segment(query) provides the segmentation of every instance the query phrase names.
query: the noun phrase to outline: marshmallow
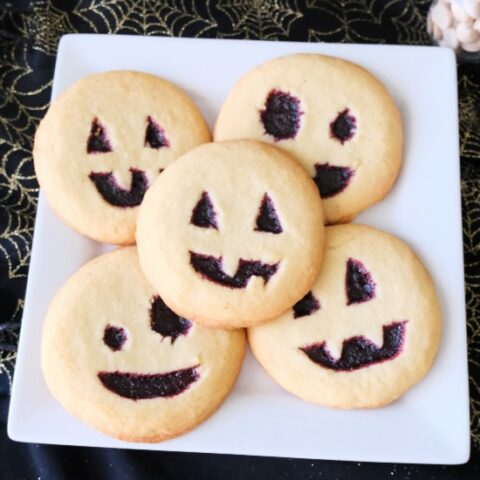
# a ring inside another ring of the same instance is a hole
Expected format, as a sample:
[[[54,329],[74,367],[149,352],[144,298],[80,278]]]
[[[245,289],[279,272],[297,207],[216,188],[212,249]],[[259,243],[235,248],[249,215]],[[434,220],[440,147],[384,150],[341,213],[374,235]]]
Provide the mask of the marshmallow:
[[[430,34],[435,42],[444,47],[448,47],[458,52],[460,48],[467,52],[480,52],[480,0],[437,0],[431,7],[427,20],[427,30]]]
[[[480,32],[474,29],[470,26],[463,23],[459,23],[455,30],[459,41],[463,43],[471,43],[476,41],[480,36]]]
[[[454,28],[450,28],[443,30],[443,36],[442,45],[440,46],[445,46],[454,49],[458,48],[460,42],[457,36],[456,31]]]
[[[452,13],[456,20],[460,22],[470,22],[472,19],[468,14],[463,7],[454,0],[453,0],[451,4],[451,9]]]
[[[435,41],[438,41],[442,39],[443,37],[443,30],[434,24],[433,25],[433,31],[432,35]]]
[[[480,0],[465,0],[464,3],[464,7],[469,16],[475,19],[479,19],[480,17]]]
[[[472,52],[472,53],[480,51],[480,37],[477,41],[470,43],[461,43],[461,48],[466,52]]]
[[[429,15],[428,13],[426,22],[427,28],[427,32],[431,34],[433,33],[433,24],[430,13]]]
[[[439,3],[433,7],[431,12],[433,21],[439,28],[444,29],[450,27],[453,21],[453,17],[450,9],[443,5]]]

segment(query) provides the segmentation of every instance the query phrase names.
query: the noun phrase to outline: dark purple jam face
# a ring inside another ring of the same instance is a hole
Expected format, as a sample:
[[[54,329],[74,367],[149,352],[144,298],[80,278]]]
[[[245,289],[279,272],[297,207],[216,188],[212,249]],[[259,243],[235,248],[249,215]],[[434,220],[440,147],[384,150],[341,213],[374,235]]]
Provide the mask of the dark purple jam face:
[[[278,264],[265,264],[259,261],[240,259],[238,268],[234,276],[229,276],[223,271],[222,262],[222,257],[217,258],[212,256],[194,253],[190,250],[190,261],[192,268],[204,278],[219,285],[232,288],[245,288],[252,276],[258,276],[263,278],[265,285],[273,275],[277,272]]]
[[[325,164],[315,164],[315,175],[313,179],[319,190],[322,198],[330,198],[342,192],[348,185],[354,173],[352,169],[345,167],[333,166],[327,163]]]
[[[192,325],[190,321],[174,313],[164,302],[159,296],[155,296],[152,300],[152,303],[150,311],[150,322],[152,330],[160,334],[164,338],[170,337],[171,341],[173,345],[177,338],[182,335],[186,336],[188,333]]]
[[[256,224],[255,231],[259,231],[277,234],[284,232],[272,201],[270,197],[265,192],[259,211],[258,215],[256,219]]]
[[[345,109],[345,110],[339,113],[334,121],[330,123],[330,127],[331,137],[339,141],[342,145],[353,137],[356,131],[356,118],[349,113],[349,109]]]
[[[349,258],[346,267],[346,285],[347,305],[366,302],[374,298],[376,285],[372,278],[371,274],[361,262],[355,259]]]
[[[112,151],[112,147],[107,135],[105,127],[101,124],[96,117],[92,122],[90,134],[87,141],[87,153],[91,154],[94,153],[106,153]]]
[[[143,171],[132,168],[130,170],[132,178],[131,186],[130,190],[124,189],[118,185],[113,172],[104,173],[102,172],[90,172],[89,177],[104,200],[112,206],[125,208],[138,206],[142,201],[145,193],[148,188],[148,179]]]
[[[201,377],[197,370],[198,365],[194,367],[183,369],[161,374],[142,374],[114,371],[116,372],[99,372],[98,377],[104,387],[123,398],[134,400],[150,399],[160,397],[166,398],[173,397],[182,393],[188,389],[192,384]]]
[[[207,192],[204,191],[202,194],[200,199],[197,203],[192,212],[190,223],[198,227],[207,228],[211,228],[218,229],[217,221],[216,218],[217,216],[213,206],[213,204]]]
[[[326,346],[326,342],[315,344],[300,348],[308,357],[313,362],[323,367],[331,370],[349,372],[381,362],[394,359],[401,353],[404,344],[406,332],[406,325],[407,321],[393,323],[383,327],[383,344],[380,348],[368,339],[362,336],[357,336],[344,340],[342,348],[341,357],[336,360],[332,357]]]
[[[127,334],[124,328],[107,325],[104,331],[103,342],[113,351],[117,351],[121,350],[123,346],[127,339]]]
[[[147,118],[147,125],[146,129],[144,145],[151,148],[155,149],[159,149],[163,147],[168,147],[169,143],[165,135],[164,131],[156,121],[149,115]]]
[[[319,310],[321,307],[320,303],[316,297],[315,297],[311,291],[310,291],[299,301],[293,306],[293,312],[294,312],[293,316],[295,319],[301,317],[308,316]]]
[[[275,141],[295,138],[300,128],[300,118],[303,113],[300,109],[300,100],[286,92],[278,90],[272,90],[269,94],[266,100],[264,109],[260,111],[260,118],[266,133],[274,137]]]

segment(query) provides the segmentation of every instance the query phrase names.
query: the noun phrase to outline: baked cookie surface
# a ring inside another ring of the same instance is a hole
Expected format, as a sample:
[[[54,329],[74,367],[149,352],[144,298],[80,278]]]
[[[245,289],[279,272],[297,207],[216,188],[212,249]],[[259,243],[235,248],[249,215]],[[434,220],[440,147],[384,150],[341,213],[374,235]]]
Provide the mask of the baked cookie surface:
[[[331,407],[348,408],[366,408],[382,406],[395,400],[424,376],[431,366],[439,345],[441,326],[441,312],[431,278],[419,260],[406,244],[389,234],[362,225],[342,225],[327,228],[325,258],[321,273],[311,291],[288,312],[266,324],[248,330],[249,343],[256,358],[271,376],[288,391],[308,401]]]
[[[320,269],[323,253],[324,232],[321,199],[314,184],[302,168],[286,153],[270,145],[254,141],[245,140],[202,145],[189,152],[174,163],[161,175],[147,193],[140,209],[137,230],[137,239],[140,261],[146,276],[168,305],[179,314],[195,320],[204,325],[223,328],[236,328],[260,323],[283,312],[301,298],[311,287]]]
[[[246,344],[244,330],[227,331],[207,329],[174,314],[150,286],[141,272],[135,247],[126,247],[94,259],[81,268],[59,291],[50,305],[44,326],[42,340],[42,367],[49,390],[66,410],[107,435],[129,441],[156,442],[179,435],[195,427],[215,411],[232,388],[242,365]]]
[[[36,132],[33,155],[36,173],[42,190],[51,206],[64,221],[79,232],[102,242],[120,244],[134,243],[136,216],[145,191],[161,171],[180,155],[201,143],[210,141],[210,135],[206,124],[194,103],[180,88],[161,78],[145,73],[130,71],[113,71],[83,77],[54,100]]]
[[[347,222],[361,211],[382,199],[392,187],[401,167],[403,142],[402,121],[397,107],[382,83],[366,70],[358,65],[338,58],[315,54],[296,54],[275,59],[262,64],[246,74],[235,84],[221,108],[214,130],[214,141],[249,138],[272,143],[292,154],[304,167],[314,180],[322,195],[326,224]]]

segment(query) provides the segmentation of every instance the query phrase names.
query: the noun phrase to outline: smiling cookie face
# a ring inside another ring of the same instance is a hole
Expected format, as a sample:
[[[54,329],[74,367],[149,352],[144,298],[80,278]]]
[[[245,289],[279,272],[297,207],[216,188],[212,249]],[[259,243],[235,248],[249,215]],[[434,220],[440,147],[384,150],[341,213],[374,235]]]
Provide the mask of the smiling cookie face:
[[[54,397],[70,412],[105,433],[118,438],[133,441],[158,441],[178,435],[194,427],[216,410],[233,385],[242,363],[245,347],[244,331],[211,330],[202,327],[170,310],[147,282],[140,270],[136,249],[131,247],[118,250],[89,262],[66,283],[56,296],[49,309],[42,338],[42,366],[47,384]]]
[[[210,141],[210,136],[206,124],[192,101],[177,87],[163,79],[139,72],[115,71],[82,78],[54,101],[40,125],[35,138],[34,154],[35,166],[40,185],[53,209],[70,225],[82,233],[98,240],[110,243],[133,243],[138,208],[146,191],[159,173],[180,155],[199,144]]]
[[[265,325],[249,329],[249,341],[256,358],[276,381],[290,392],[306,400],[324,405],[345,408],[376,407],[392,402],[423,377],[429,369],[438,348],[440,333],[440,309],[431,279],[419,260],[405,244],[391,235],[361,225],[349,225],[326,228],[327,247],[322,271],[311,291],[289,311]]]
[[[300,161],[315,182],[322,196],[327,224],[349,221],[359,212],[383,198],[392,186],[400,168],[402,151],[402,126],[399,112],[385,88],[375,77],[359,66],[343,60],[320,55],[298,54],[272,60],[254,69],[237,82],[222,107],[215,126],[214,139],[218,141],[240,138],[250,138],[272,143],[289,152]]]
[[[299,165],[286,154],[271,146],[252,141],[236,141],[204,145],[189,152],[167,169],[147,193],[139,214],[137,237],[140,258],[144,272],[168,305],[176,311],[205,325],[229,328],[257,324],[279,314],[302,297],[311,286],[320,268],[323,254],[323,227],[321,201],[315,186]]]

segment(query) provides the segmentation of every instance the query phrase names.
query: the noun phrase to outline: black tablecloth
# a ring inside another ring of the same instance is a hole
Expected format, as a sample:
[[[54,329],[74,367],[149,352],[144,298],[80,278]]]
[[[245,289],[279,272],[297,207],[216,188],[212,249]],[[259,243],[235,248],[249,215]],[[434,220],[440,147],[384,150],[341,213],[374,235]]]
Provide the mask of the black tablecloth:
[[[48,105],[57,45],[61,34],[75,32],[282,40],[403,44],[429,44],[424,23],[430,2],[421,0],[266,0],[68,0],[1,1],[0,6],[0,360],[0,479],[42,479],[54,480],[66,478],[143,479],[240,479],[249,478],[296,479],[376,479],[391,478],[414,479],[480,479],[480,207],[480,65],[464,64],[458,66],[458,80],[460,115],[463,218],[472,426],[472,455],[469,464],[454,467],[374,464],[230,456],[58,447],[14,443],[7,438],[6,431],[10,386],[14,368],[38,193],[31,155],[33,134]],[[428,181],[435,181],[435,170]]]

